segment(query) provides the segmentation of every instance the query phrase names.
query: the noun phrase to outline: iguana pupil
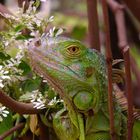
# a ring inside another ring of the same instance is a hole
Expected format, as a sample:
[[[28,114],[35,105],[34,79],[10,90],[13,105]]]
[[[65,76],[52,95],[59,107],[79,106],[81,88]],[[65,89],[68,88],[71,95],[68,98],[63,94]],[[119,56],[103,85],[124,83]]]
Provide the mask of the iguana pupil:
[[[75,46],[76,45],[72,45],[67,48],[69,52],[69,53],[73,54],[73,55],[78,53],[79,51],[79,47]]]

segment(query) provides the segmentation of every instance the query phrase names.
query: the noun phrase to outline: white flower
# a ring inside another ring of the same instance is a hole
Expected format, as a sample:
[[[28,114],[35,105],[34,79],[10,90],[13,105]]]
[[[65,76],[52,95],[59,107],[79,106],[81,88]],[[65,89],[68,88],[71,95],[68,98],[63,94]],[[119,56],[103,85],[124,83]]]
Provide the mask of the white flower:
[[[52,16],[46,20],[48,21],[46,22],[53,22],[54,18],[54,16]]]
[[[9,72],[6,70],[4,70],[4,66],[0,65],[0,88],[3,88],[4,86],[3,82],[5,79],[10,80],[11,79],[9,75],[8,76]]]
[[[0,66],[0,70],[1,70],[3,66],[1,64]]]
[[[3,117],[7,117],[7,116],[9,113],[9,111],[7,111],[5,106],[0,106],[0,122],[3,121]]]
[[[54,27],[50,29],[48,34],[45,35],[48,35],[50,37],[56,37],[63,33],[64,30],[62,28],[56,29],[56,27]]]
[[[3,82],[0,78],[0,88],[3,88],[4,86],[5,85],[1,82]]]
[[[50,29],[49,32],[49,37],[54,37],[54,32],[56,28],[57,27],[54,27]]]
[[[61,34],[63,33],[63,29],[61,28],[59,29],[58,30],[55,35],[56,37]]]
[[[34,108],[41,109],[47,108],[46,107],[45,105],[46,101],[46,100],[43,96],[39,90],[34,90],[36,91],[32,91],[31,99],[31,103],[33,103]]]
[[[16,60],[16,64],[20,64],[21,62],[21,60],[24,56],[22,48],[21,48],[19,52],[17,54],[15,58]]]
[[[17,66],[21,63],[21,60],[23,57],[24,56],[23,51],[20,45],[20,51],[17,53],[15,58],[11,58],[5,62],[4,63],[5,67],[9,68],[10,69],[14,69],[15,71],[16,67]]]
[[[35,13],[37,9],[34,5],[32,9],[34,13]]]
[[[45,79],[41,82],[45,83],[49,82]]]
[[[47,108],[45,106],[45,102],[40,99],[37,99],[36,103],[35,101],[33,102],[34,108],[41,109]]]
[[[61,99],[56,99],[56,97],[53,97],[55,98],[51,100],[48,104],[48,105],[52,106],[57,104],[58,103],[59,103],[64,101]]]
[[[46,2],[46,0],[39,0],[42,2]]]
[[[9,44],[8,40],[7,42],[6,40],[4,43],[5,46],[8,46]]]
[[[4,75],[0,77],[3,79],[10,79],[10,76],[6,76]]]
[[[22,80],[22,79],[21,75],[23,71],[20,69],[18,69],[18,66],[21,62],[22,57],[23,59],[24,53],[23,55],[23,51],[20,47],[20,49],[16,56],[14,57],[16,58],[10,58],[10,59],[3,62],[3,65],[0,65],[0,88],[2,88],[6,86],[7,85],[11,85],[11,83],[16,81],[18,80]]]

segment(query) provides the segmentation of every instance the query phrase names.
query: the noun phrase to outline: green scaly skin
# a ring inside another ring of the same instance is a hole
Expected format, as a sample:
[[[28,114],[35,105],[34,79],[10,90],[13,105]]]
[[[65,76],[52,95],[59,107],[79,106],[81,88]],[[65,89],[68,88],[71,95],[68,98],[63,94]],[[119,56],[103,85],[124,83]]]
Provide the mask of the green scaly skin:
[[[86,48],[83,44],[76,40],[60,37],[50,38],[46,39],[46,43],[42,43],[41,47],[30,47],[28,51],[28,55],[31,61],[31,66],[50,83],[50,86],[54,88],[58,92],[60,96],[64,101],[66,109],[59,111],[54,118],[53,125],[55,131],[57,135],[60,140],[111,140],[109,132],[109,117],[107,99],[107,78],[105,60],[103,56],[99,53],[97,51]],[[122,113],[121,114],[121,109],[116,102],[114,97],[115,126],[115,132],[117,135],[117,140],[123,140],[124,138],[126,128],[126,119]],[[137,121],[134,126],[135,131],[133,140],[140,140],[140,134],[138,134],[138,130],[140,123]]]

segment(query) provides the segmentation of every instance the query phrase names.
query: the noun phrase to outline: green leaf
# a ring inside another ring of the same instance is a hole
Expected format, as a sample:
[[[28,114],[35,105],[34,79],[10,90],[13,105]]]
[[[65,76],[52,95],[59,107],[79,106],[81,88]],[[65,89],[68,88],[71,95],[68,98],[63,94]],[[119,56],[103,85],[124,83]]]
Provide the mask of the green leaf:
[[[41,79],[39,78],[35,78],[37,79],[29,79],[25,81],[24,82],[22,86],[23,91],[26,92],[30,92],[34,90],[37,90],[39,88],[41,81]]]
[[[12,115],[10,114],[5,118],[4,119],[0,124],[0,135],[7,131],[11,128],[12,128],[13,124],[12,117]],[[11,140],[11,136],[8,137],[3,140]]]
[[[18,35],[16,38],[16,40],[27,40],[31,38],[34,38],[34,36],[28,35]]]
[[[2,62],[6,60],[7,60],[11,58],[9,55],[5,54],[2,52],[0,52],[0,64],[4,63]]]
[[[47,93],[48,97],[50,100],[54,98],[56,95],[54,91],[50,88],[49,88]]]
[[[6,51],[7,54],[12,57],[16,57],[16,56],[19,51],[19,49],[15,47],[11,46],[10,45]]]
[[[30,101],[32,98],[31,97],[32,93],[31,92],[27,92],[27,93],[22,95],[21,97],[20,95],[19,101],[24,102]]]
[[[22,24],[20,24],[16,26],[14,30],[16,31],[14,32],[18,32],[24,29],[25,27],[26,29],[26,26]]]
[[[25,61],[21,61],[21,62],[18,67],[19,69],[23,70],[23,75],[27,75],[30,71],[31,73],[31,68],[30,67]]]
[[[35,1],[34,5],[37,9],[40,5],[40,0],[36,0],[36,3]]]

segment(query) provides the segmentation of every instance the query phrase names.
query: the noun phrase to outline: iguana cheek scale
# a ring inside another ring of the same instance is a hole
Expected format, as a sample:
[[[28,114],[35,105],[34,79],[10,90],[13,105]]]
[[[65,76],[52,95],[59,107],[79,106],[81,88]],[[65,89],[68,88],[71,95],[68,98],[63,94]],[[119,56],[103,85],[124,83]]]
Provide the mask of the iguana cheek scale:
[[[87,48],[77,40],[69,39],[67,38],[58,37],[54,38],[46,38],[46,45],[42,45],[39,47],[32,46],[27,50],[31,65],[37,72],[38,74],[42,75],[59,94],[64,101],[66,107],[67,113],[64,118],[63,114],[64,110],[60,110],[56,115],[53,122],[55,132],[60,140],[110,140],[109,127],[109,118],[107,98],[107,84],[106,69],[105,60],[103,56],[96,51]],[[121,112],[122,111],[114,97],[115,123],[115,128],[118,140],[124,139],[123,134],[124,134],[123,130],[126,126],[126,120],[124,116]],[[94,112],[94,116],[89,113],[90,112]],[[139,140],[140,135],[137,139],[132,140]],[[138,135],[136,131],[135,135]],[[137,127],[134,129],[138,129]]]

